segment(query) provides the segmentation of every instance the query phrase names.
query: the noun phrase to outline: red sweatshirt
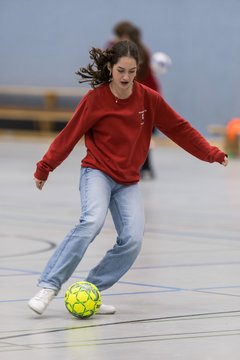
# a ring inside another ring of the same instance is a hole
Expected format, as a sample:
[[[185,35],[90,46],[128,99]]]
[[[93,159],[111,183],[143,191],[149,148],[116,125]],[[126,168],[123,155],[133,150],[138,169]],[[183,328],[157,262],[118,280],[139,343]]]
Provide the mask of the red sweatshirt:
[[[157,128],[181,147],[199,159],[210,162],[223,162],[225,154],[216,147],[211,146],[192,126],[171,108],[157,92],[135,81],[132,94],[129,98],[123,100],[115,98],[111,92],[108,84],[104,84],[95,89],[88,92],[78,105],[72,118],[52,143],[41,161],[37,163],[37,169],[34,175],[38,180],[46,180],[50,171],[52,171],[65,160],[79,140],[85,135],[85,142],[87,153],[82,162],[82,166],[99,169],[117,182],[126,185],[135,183],[139,181],[139,171],[146,158],[149,148],[153,127]]]

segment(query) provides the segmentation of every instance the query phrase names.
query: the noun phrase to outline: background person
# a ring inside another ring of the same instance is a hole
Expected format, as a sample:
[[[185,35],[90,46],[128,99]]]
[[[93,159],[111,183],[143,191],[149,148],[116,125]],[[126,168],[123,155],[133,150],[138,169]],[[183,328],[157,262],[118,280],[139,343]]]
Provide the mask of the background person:
[[[161,94],[161,87],[160,83],[155,76],[151,64],[151,56],[149,51],[142,41],[142,34],[140,28],[135,25],[129,21],[121,21],[114,26],[113,31],[115,37],[112,43],[113,44],[118,41],[126,40],[130,40],[134,42],[138,47],[140,58],[140,65],[138,69],[136,79],[143,84],[153,89]],[[155,177],[155,173],[152,162],[151,155],[151,147],[150,147],[145,161],[141,169],[141,178],[144,179],[149,178],[153,179]]]

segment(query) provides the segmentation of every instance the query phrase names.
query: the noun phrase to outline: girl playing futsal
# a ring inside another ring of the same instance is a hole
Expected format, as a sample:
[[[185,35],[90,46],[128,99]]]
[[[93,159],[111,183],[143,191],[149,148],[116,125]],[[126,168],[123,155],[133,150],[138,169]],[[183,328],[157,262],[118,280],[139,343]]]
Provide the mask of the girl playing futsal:
[[[166,103],[159,93],[141,84],[134,80],[140,61],[137,46],[129,41],[121,41],[104,51],[93,47],[90,53],[92,63],[78,71],[82,81],[88,81],[93,88],[81,100],[72,118],[51,144],[47,152],[38,163],[34,177],[37,188],[42,189],[50,172],[64,161],[81,138],[85,135],[86,156],[82,159],[80,181],[81,215],[78,223],[67,235],[51,257],[40,277],[38,285],[41,289],[28,303],[31,309],[41,315],[61,287],[71,276],[84,255],[89,245],[101,231],[109,208],[117,233],[116,243],[103,257],[101,261],[91,270],[85,280],[96,285],[100,291],[110,288],[114,284],[130,269],[140,251],[144,229],[144,211],[138,184],[140,178],[139,173],[148,153],[153,127],[157,128],[181,147],[199,159],[209,162],[218,162],[226,167],[228,161],[226,155],[216,147],[212,146],[185,120]],[[102,304],[99,311],[100,314],[110,314],[115,312],[114,306]]]

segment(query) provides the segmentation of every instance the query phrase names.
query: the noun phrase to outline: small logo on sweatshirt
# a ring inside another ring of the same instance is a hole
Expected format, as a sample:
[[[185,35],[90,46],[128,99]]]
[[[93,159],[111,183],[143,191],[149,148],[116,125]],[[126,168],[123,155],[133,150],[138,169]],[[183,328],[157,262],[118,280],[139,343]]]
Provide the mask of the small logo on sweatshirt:
[[[143,125],[145,120],[145,113],[148,111],[145,109],[142,111],[140,111],[138,112],[140,116],[140,124]]]

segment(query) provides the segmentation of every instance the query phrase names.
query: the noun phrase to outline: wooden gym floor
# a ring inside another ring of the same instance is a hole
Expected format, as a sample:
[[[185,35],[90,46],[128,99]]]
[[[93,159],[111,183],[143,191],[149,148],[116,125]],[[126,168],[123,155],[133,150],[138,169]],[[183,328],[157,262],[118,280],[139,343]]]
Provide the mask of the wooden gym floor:
[[[225,168],[217,164],[210,164],[199,161],[177,147],[160,146],[153,150],[153,162],[157,175],[156,179],[141,182],[146,212],[146,229],[143,250],[131,270],[114,287],[103,293],[104,303],[115,304],[117,311],[116,315],[103,316],[97,315],[87,320],[79,320],[70,316],[63,304],[64,291],[71,283],[84,278],[89,270],[115,241],[115,231],[109,216],[102,232],[90,247],[84,259],[72,277],[49,307],[43,316],[34,315],[27,306],[27,301],[37,290],[35,285],[38,277],[53,249],[79,218],[79,199],[78,188],[80,159],[84,151],[83,145],[78,145],[68,159],[52,174],[42,193],[36,189],[32,180],[35,164],[47,149],[50,139],[18,138],[11,136],[0,136],[0,157],[1,165],[0,188],[1,259],[0,272],[1,279],[0,312],[0,360],[43,360],[53,359],[76,360],[124,359],[203,360],[239,360],[240,344],[240,161],[235,159]]]

